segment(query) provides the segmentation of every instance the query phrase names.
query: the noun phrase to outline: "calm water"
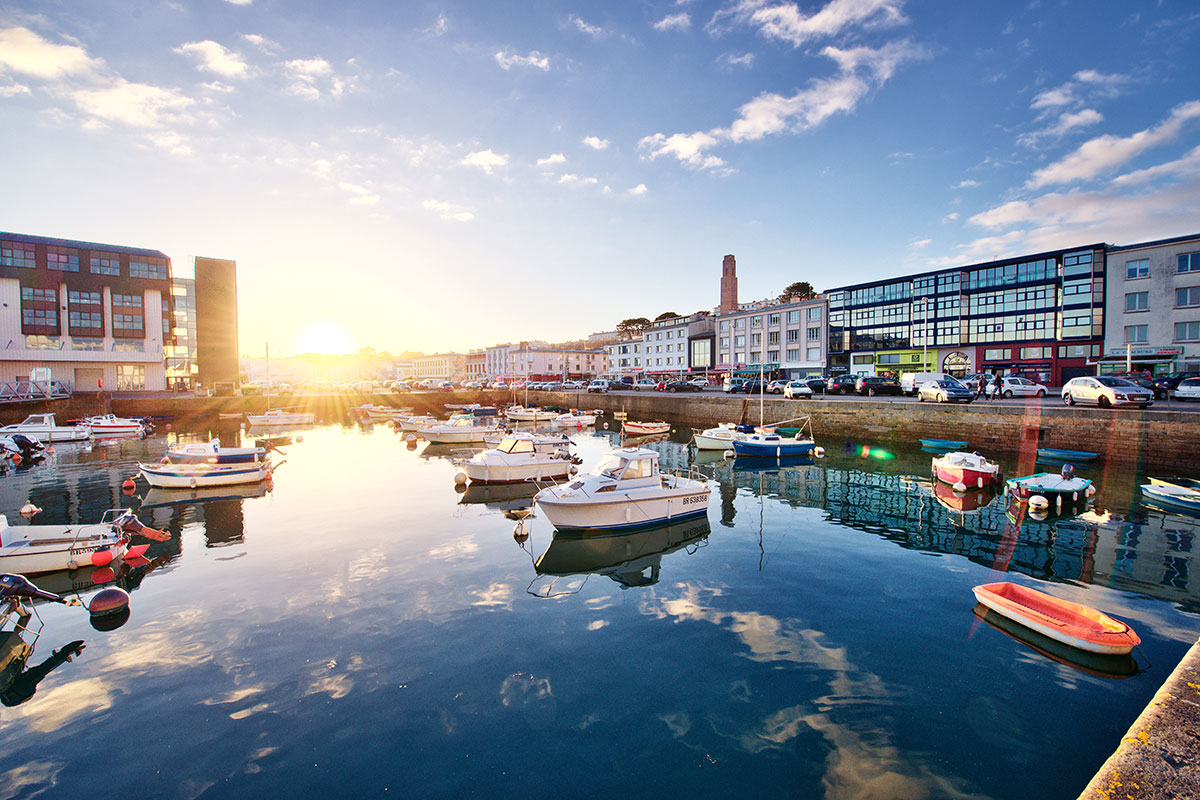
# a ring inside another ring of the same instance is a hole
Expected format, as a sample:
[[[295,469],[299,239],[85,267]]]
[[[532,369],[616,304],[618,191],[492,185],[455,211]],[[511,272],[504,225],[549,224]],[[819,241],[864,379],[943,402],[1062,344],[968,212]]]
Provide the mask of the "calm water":
[[[45,625],[27,666],[34,669],[69,641],[85,640],[83,653],[46,674],[29,700],[0,710],[0,797],[71,797],[115,790],[128,797],[409,796],[702,796],[1074,798],[1200,632],[1192,550],[1200,522],[1139,507],[1132,476],[1089,471],[1101,488],[1095,510],[1069,521],[1015,523],[997,497],[978,511],[949,510],[930,493],[928,454],[866,453],[857,443],[825,442],[829,456],[812,464],[742,471],[702,453],[701,469],[718,483],[707,519],[631,535],[555,538],[544,518],[531,520],[527,541],[515,541],[512,512],[529,504],[519,487],[455,489],[449,448],[408,447],[387,428],[349,426],[314,429],[289,449],[271,492],[252,497],[160,506],[158,493],[128,499],[118,488],[139,459],[158,459],[175,433],[73,453],[62,447],[50,463],[0,477],[0,511],[12,518],[28,498],[44,509],[37,523],[91,521],[112,505],[144,505],[140,517],[174,537],[149,549],[152,562],[118,578],[132,594],[132,619],[116,631],[96,632],[82,609],[40,606]],[[1095,606],[1131,622],[1143,639],[1133,676],[1110,676],[1121,665],[1060,663],[975,617],[972,585],[1011,579]],[[605,435],[575,435],[587,468],[613,445]],[[659,442],[664,466],[690,463],[686,444]],[[91,582],[80,574],[38,578],[42,587],[62,591]]]

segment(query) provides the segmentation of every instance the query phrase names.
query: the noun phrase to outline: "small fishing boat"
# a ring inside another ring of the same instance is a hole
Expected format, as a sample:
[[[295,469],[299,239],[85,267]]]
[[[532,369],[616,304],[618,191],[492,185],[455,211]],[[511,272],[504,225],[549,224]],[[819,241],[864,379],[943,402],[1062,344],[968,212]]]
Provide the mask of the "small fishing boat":
[[[57,425],[54,413],[28,415],[21,423],[0,427],[0,435],[20,434],[41,442],[83,441],[92,438],[92,429],[85,425],[63,426]]]
[[[31,462],[46,455],[46,447],[43,443],[20,434],[11,434],[4,436],[0,436],[0,455],[10,459],[19,464],[23,461]]]
[[[1088,479],[1075,477],[1071,465],[1065,465],[1061,474],[1043,473],[1008,480],[1005,485],[1006,491],[1018,500],[1030,501],[1032,507],[1036,498],[1040,496],[1051,503],[1068,504],[1082,501],[1094,493],[1092,481]]]
[[[918,441],[923,448],[940,451],[963,451],[968,445],[967,441],[946,440],[929,438],[923,438]]]
[[[139,470],[150,486],[158,488],[194,488],[257,483],[268,479],[271,475],[272,466],[268,458],[261,461],[246,463],[213,464],[207,463],[179,464],[172,463],[162,464],[139,464]]]
[[[812,455],[796,455],[786,456],[779,457],[767,456],[769,457],[738,458],[734,460],[731,466],[732,471],[736,473],[767,472],[801,466],[810,466],[816,463]]]
[[[1200,490],[1200,479],[1181,477],[1157,478],[1151,477],[1148,479],[1152,485],[1159,486],[1176,486]]]
[[[567,478],[572,467],[580,461],[570,454],[570,440],[558,439],[551,444],[529,433],[516,432],[508,435],[494,448],[476,454],[460,465],[470,481],[489,482],[513,482],[531,480],[557,480]]]
[[[280,410],[269,410],[261,415],[247,415],[247,420],[251,427],[276,427],[310,425],[315,424],[315,414],[308,412],[291,412]]]
[[[645,436],[669,433],[671,428],[670,424],[662,421],[639,422],[635,421],[625,421],[623,424],[623,433],[628,436]]]
[[[1086,463],[1093,461],[1098,457],[1097,453],[1085,451],[1078,451],[1048,448],[1038,448],[1037,453],[1038,461],[1061,462]]]
[[[748,426],[731,423],[722,423],[716,427],[694,432],[693,439],[698,450],[731,450],[733,441],[745,438],[749,432]]]
[[[390,406],[382,405],[365,404],[354,409],[360,416],[372,422],[384,422],[392,419],[397,409]]]
[[[975,615],[994,629],[1045,657],[1064,665],[1088,674],[1111,679],[1122,679],[1138,674],[1139,666],[1131,654],[1115,655],[1095,653],[1072,647],[1035,631],[978,603],[972,608]]]
[[[558,414],[556,412],[535,407],[512,406],[505,410],[505,415],[509,420],[518,421],[531,421],[536,422],[553,420]]]
[[[461,410],[470,412],[476,417],[498,416],[499,412],[495,406],[486,406],[478,404],[468,404],[461,406]]]
[[[1200,514],[1200,490],[1184,486],[1155,484],[1142,484],[1141,489],[1144,500],[1165,509],[1183,511],[1193,515]]]
[[[100,523],[74,526],[60,525],[44,525],[10,526],[6,516],[0,514],[0,572],[31,574],[78,568],[88,566],[104,566],[116,559],[128,555],[132,557],[142,555],[149,545],[129,546],[130,536],[148,529],[127,509],[116,509],[105,512]]]
[[[784,437],[776,433],[756,433],[746,434],[744,438],[732,440],[732,448],[738,457],[763,457],[776,458],[788,456],[798,456],[810,454],[816,445],[812,438]]]
[[[587,412],[576,410],[557,415],[552,421],[552,425],[561,427],[580,426],[587,427],[595,424],[597,416],[595,412]]]
[[[177,444],[169,448],[165,457],[167,462],[178,465],[195,464],[243,464],[262,460],[267,455],[265,446],[231,448],[222,446],[219,439],[214,438],[207,442]]]
[[[666,475],[659,472],[659,454],[652,450],[627,448],[611,453],[600,461],[591,472],[569,483],[544,489],[536,495],[535,502],[555,528],[562,530],[636,528],[707,513],[710,489],[706,481],[679,475]]]
[[[118,417],[112,414],[93,416],[79,420],[79,424],[91,427],[94,437],[139,436],[149,432],[151,428],[144,420]]]
[[[482,443],[490,436],[496,435],[500,429],[495,426],[476,425],[473,417],[467,416],[449,420],[445,423],[432,425],[418,429],[417,434],[428,442],[435,444],[464,443]]]
[[[1128,654],[1141,640],[1130,626],[1095,609],[1010,582],[999,582],[974,587],[973,591],[978,602],[987,608],[1051,639],[1088,652],[1106,654]]]
[[[396,429],[400,431],[416,431],[422,428],[438,424],[439,421],[437,417],[430,415],[397,415],[393,417],[396,424]]]
[[[932,460],[932,471],[935,479],[952,486],[960,484],[966,487],[981,488],[996,481],[999,475],[999,466],[976,453],[958,452],[951,452]]]

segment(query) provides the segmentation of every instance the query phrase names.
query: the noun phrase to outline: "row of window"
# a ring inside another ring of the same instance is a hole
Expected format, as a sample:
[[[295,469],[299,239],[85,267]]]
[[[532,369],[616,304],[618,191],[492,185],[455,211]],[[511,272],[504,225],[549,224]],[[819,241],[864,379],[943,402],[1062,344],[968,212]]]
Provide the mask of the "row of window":
[[[1184,308],[1200,306],[1200,286],[1175,289],[1175,308]],[[1125,294],[1125,311],[1131,312],[1149,311],[1149,292],[1135,292]]]
[[[37,268],[35,244],[4,241],[0,243],[0,266],[5,266],[32,269]],[[164,258],[145,256],[129,256],[129,277],[135,277],[166,280],[168,276],[168,261]],[[51,270],[80,273],[80,252],[73,248],[47,245],[46,250],[47,268]],[[121,274],[119,254],[105,251],[90,251],[88,263],[90,273],[117,276]]]
[[[1150,277],[1149,258],[1132,260],[1126,262],[1126,280],[1132,280]],[[1180,254],[1177,259],[1177,273],[1200,272],[1200,252]]]
[[[1187,342],[1200,341],[1200,321],[1195,322],[1180,322],[1174,324],[1174,342]],[[1149,326],[1145,324],[1139,325],[1128,325],[1124,327],[1124,343],[1129,344],[1144,344],[1149,342]]]
[[[722,363],[733,364],[755,364],[760,363],[761,351],[750,351],[748,361],[746,351],[734,351],[731,357],[726,353]],[[806,348],[804,362],[809,363],[820,363],[822,355],[820,348]],[[789,348],[785,350],[787,363],[796,363],[801,362],[801,350],[797,348]],[[780,362],[780,350],[767,350],[766,363],[776,364]]]
[[[810,322],[819,322],[822,318],[822,307],[813,305],[806,310],[802,318],[802,309],[792,309],[787,312],[786,321],[788,325],[795,325],[800,323],[804,317]],[[746,326],[746,320],[751,319],[750,328],[763,328],[764,317],[760,315],[752,317],[739,317],[732,320],[734,330],[744,330]],[[783,317],[782,313],[771,313],[766,316],[766,326],[771,327],[778,327]],[[731,319],[724,319],[719,322],[719,329],[723,332],[727,332],[730,328]]]

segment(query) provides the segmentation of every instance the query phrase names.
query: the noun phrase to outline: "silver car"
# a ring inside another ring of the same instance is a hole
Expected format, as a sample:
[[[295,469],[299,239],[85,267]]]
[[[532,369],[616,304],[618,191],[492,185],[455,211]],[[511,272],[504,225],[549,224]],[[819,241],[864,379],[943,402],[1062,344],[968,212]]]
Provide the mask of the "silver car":
[[[1062,393],[1063,402],[1067,405],[1084,404],[1094,404],[1102,408],[1129,405],[1150,406],[1154,400],[1152,392],[1122,378],[1107,376],[1085,377],[1073,378],[1063,386]]]

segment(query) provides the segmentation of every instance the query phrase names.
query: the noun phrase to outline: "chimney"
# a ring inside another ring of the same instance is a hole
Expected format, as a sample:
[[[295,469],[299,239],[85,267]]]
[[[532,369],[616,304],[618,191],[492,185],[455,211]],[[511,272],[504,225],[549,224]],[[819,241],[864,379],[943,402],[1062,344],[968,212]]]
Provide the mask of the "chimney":
[[[738,305],[737,294],[736,264],[734,255],[730,254],[724,256],[722,268],[719,311],[722,315],[736,310]]]

